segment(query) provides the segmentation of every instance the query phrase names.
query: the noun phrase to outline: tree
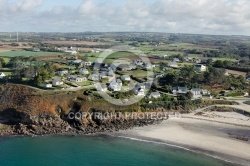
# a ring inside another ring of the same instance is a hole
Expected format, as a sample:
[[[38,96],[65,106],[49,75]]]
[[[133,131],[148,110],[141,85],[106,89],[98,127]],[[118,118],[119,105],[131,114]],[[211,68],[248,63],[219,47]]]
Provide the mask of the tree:
[[[193,93],[189,91],[185,94],[185,95],[187,99],[191,100],[193,97]]]
[[[6,64],[5,63],[4,59],[1,57],[0,58],[0,68],[5,67]]]

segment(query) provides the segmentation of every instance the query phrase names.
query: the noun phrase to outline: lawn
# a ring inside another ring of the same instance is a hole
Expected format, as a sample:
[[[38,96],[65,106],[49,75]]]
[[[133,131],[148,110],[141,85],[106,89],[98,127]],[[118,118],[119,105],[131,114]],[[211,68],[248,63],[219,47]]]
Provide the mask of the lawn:
[[[110,64],[114,62],[116,63],[127,64],[128,59],[127,61],[125,58],[126,58],[130,57],[135,56],[135,54],[130,52],[122,51],[120,52],[115,52],[111,54],[107,53],[92,53],[84,54],[84,56],[86,56],[88,60],[92,62],[96,62],[98,59],[103,60],[105,61],[103,62]],[[105,59],[106,54],[107,56]],[[123,58],[124,58],[125,59],[121,59]]]
[[[122,71],[121,74],[122,74],[126,75],[124,74],[129,75],[133,75],[133,77],[139,78],[143,78],[147,77],[147,71],[143,70],[136,70],[132,71]]]
[[[239,60],[237,60],[232,58],[213,58],[212,57],[213,61],[219,60],[223,61],[228,60],[226,61],[231,61],[235,62]]]
[[[27,56],[25,57],[32,56],[41,56],[56,55],[60,55],[64,53],[52,52],[40,52],[24,51],[7,51],[5,52],[0,52],[0,56],[10,57],[21,56]]]

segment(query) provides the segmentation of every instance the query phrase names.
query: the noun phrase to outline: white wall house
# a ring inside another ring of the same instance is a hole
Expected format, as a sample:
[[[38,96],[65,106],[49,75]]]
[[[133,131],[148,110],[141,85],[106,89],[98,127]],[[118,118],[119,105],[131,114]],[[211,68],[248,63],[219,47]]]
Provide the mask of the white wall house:
[[[3,79],[6,75],[4,73],[0,72],[0,79]]]
[[[62,76],[69,73],[69,71],[67,70],[61,70],[63,71],[59,71],[56,73],[60,76]]]
[[[99,81],[100,79],[100,75],[98,74],[91,74],[93,75],[89,75],[88,79],[92,81]]]
[[[145,96],[145,89],[136,87],[134,90],[133,90],[136,96]]]
[[[93,63],[90,61],[85,61],[84,64],[86,66],[91,66]]]
[[[96,85],[96,90],[99,91],[103,92],[107,91],[107,86],[104,84],[98,84],[100,85]]]
[[[199,65],[195,65],[194,69],[197,71],[198,71],[202,72],[207,70],[207,67],[205,65],[197,64]]]
[[[121,91],[122,87],[122,83],[121,80],[117,79],[116,81],[115,79],[111,81],[109,86],[109,90],[110,89],[113,91]]]
[[[130,81],[131,79],[129,75],[123,75],[122,77],[121,75],[121,80],[124,81]]]
[[[202,96],[202,90],[198,88],[193,88],[189,91],[192,93],[193,93],[193,98],[201,98]]]
[[[175,62],[170,62],[166,65],[169,67],[176,68],[178,68],[178,64]]]
[[[45,84],[45,88],[52,88],[53,85],[51,84]]]
[[[68,81],[73,82],[83,82],[87,80],[87,79],[88,78],[84,77],[70,76],[68,79]]]
[[[158,92],[152,92],[149,96],[149,98],[155,98],[156,99],[161,97],[161,94]]]
[[[52,85],[54,86],[58,86],[63,84],[63,81],[62,83],[61,78],[54,78],[52,81]]]
[[[175,94],[186,94],[188,91],[186,87],[173,87],[172,93]]]
[[[82,67],[79,71],[80,74],[85,75],[89,74],[89,71],[87,69],[83,68]]]

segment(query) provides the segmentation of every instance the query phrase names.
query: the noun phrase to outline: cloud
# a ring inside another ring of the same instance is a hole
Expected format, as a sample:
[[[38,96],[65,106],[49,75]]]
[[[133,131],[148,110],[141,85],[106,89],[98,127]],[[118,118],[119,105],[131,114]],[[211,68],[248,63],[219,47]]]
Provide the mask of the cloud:
[[[108,0],[104,1],[100,0],[83,0],[81,4],[75,7],[62,5],[53,6],[49,9],[38,10],[43,3],[46,3],[41,0],[23,0],[20,2],[13,4],[7,3],[7,0],[0,0],[0,6],[4,6],[4,12],[0,8],[1,16],[6,16],[0,18],[1,22],[5,19],[10,20],[10,25],[15,23],[15,19],[19,22],[24,31],[30,30],[32,25],[34,31],[149,31],[164,32],[197,33],[222,34],[241,34],[250,35],[250,1],[246,0],[219,0],[212,2],[209,0],[191,0],[187,1],[179,0],[160,0],[148,1],[140,0],[136,1],[132,0],[120,0],[119,2],[114,0]],[[4,29],[5,22],[1,25],[0,30]]]
[[[13,5],[15,6],[11,7],[10,7],[12,11],[17,12],[28,12],[33,11],[42,4],[43,0],[23,0],[19,2]]]

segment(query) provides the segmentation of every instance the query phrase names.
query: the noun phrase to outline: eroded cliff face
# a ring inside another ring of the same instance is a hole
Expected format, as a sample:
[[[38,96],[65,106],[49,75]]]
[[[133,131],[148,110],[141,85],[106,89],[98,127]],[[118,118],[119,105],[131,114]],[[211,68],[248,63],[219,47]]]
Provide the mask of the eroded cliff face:
[[[127,117],[123,114],[122,116],[118,117],[103,118],[92,113],[99,113],[103,114],[107,112],[111,113],[140,110],[137,104],[127,107],[115,106],[104,101],[94,100],[92,101],[90,97],[85,95],[80,92],[49,92],[37,91],[21,85],[2,85],[0,91],[0,123],[10,126],[7,130],[0,130],[1,135],[7,134],[12,135],[18,134],[25,135],[37,135],[66,133],[75,134],[87,134],[99,132],[114,131],[128,129],[136,126],[140,126],[162,122],[162,119],[153,119],[149,117],[138,115],[133,116],[140,116],[140,118],[135,118]],[[82,115],[88,115],[79,117],[75,114]],[[74,115],[73,117],[68,116],[71,114]]]

